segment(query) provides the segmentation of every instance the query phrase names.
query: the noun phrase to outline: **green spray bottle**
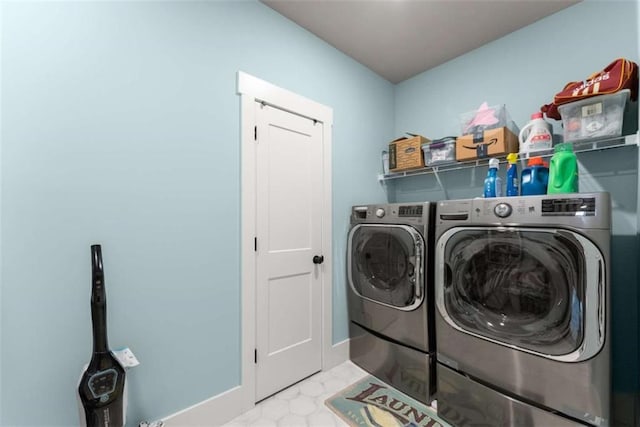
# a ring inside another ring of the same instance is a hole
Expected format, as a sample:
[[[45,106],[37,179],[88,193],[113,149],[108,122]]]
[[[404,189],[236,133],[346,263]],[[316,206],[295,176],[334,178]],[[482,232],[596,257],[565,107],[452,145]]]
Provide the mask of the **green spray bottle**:
[[[551,159],[549,171],[549,179],[548,183],[547,194],[574,193],[578,193],[578,168],[577,159],[570,143],[562,143],[555,146],[554,154]]]

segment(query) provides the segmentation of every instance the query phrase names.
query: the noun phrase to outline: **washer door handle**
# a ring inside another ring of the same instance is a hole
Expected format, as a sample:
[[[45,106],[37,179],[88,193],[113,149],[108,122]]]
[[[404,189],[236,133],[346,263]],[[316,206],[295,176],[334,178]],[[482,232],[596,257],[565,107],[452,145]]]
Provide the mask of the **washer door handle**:
[[[316,264],[322,264],[324,260],[324,257],[321,255],[315,255],[313,258],[313,263]]]
[[[598,322],[598,336],[601,344],[604,340],[605,332],[606,312],[605,314],[606,297],[604,293],[605,291],[603,288],[605,279],[604,276],[604,268],[602,258],[598,262],[598,300],[597,304]]]
[[[422,257],[423,247],[421,240],[416,240],[415,246],[415,250],[416,254],[415,256],[416,260],[414,268],[416,273],[414,279],[415,289],[415,293],[414,293],[416,300],[420,300],[422,297],[422,286],[424,286],[421,273],[423,264],[423,255]]]
[[[447,262],[443,262],[444,270],[444,287],[450,287],[452,283],[452,277],[453,273],[452,269],[448,263]]]

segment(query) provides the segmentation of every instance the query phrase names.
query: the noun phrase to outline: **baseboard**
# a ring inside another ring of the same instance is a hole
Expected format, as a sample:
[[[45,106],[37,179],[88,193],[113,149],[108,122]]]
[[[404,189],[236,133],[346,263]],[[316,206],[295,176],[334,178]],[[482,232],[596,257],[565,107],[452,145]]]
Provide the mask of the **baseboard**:
[[[323,360],[323,371],[328,370],[336,366],[349,360],[349,339],[345,339],[345,340],[333,345],[329,351],[327,351],[325,360]]]
[[[242,386],[237,386],[197,404],[162,419],[167,427],[202,427],[219,426],[242,414],[246,409],[242,399],[247,400]],[[327,350],[322,369],[324,371],[328,370],[348,360],[349,358],[349,338],[332,346]]]
[[[193,427],[200,426],[204,427],[219,426],[224,424],[243,413],[244,409],[243,404],[243,393],[242,386],[237,386],[197,404],[171,415],[162,420],[167,427],[179,427],[186,426]]]

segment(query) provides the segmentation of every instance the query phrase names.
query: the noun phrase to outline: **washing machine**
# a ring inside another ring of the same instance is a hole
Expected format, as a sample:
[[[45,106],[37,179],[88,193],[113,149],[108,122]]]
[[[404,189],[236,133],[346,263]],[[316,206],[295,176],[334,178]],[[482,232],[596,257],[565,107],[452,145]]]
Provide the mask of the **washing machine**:
[[[438,202],[436,219],[435,275],[438,414],[453,425],[514,426],[556,426],[585,425],[608,426],[611,419],[609,279],[611,219],[611,204],[609,193],[580,194],[571,194],[447,201]]]
[[[430,202],[417,203],[353,206],[347,249],[348,300],[350,342],[350,357],[352,361],[383,381],[422,402],[429,404],[433,399],[435,391],[435,342],[433,321],[434,311],[432,269],[432,222],[435,210]]]

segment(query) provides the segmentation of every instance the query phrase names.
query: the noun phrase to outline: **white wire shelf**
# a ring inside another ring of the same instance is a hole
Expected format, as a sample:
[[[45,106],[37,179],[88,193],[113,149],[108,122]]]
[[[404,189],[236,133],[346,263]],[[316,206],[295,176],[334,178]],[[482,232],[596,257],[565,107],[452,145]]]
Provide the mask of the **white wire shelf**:
[[[488,165],[489,158],[484,158],[470,161],[456,162],[411,170],[378,175],[378,181],[384,182],[400,178],[430,174],[435,174],[438,179],[438,173],[466,169]],[[637,146],[640,145],[640,138],[638,133],[634,134],[612,138],[573,142],[573,151],[576,153],[583,153],[617,148]],[[550,158],[554,152],[553,148],[534,152],[518,159],[523,161],[531,157],[535,157]],[[498,157],[499,163],[506,163],[505,155]]]

